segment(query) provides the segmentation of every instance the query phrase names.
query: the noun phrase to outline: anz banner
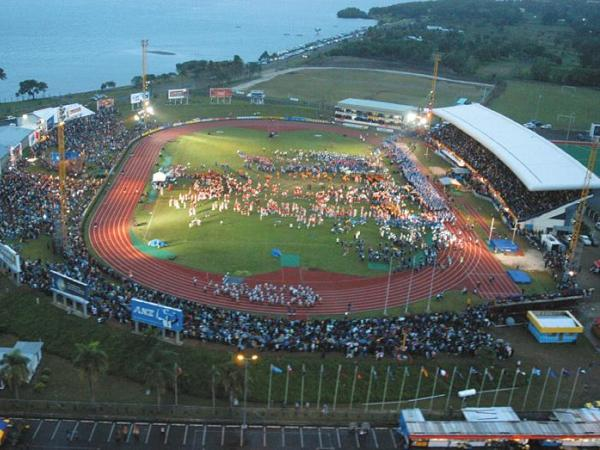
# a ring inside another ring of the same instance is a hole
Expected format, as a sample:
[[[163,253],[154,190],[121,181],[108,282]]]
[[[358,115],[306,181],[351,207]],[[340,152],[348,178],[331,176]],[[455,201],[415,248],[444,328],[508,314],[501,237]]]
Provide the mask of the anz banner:
[[[59,294],[66,295],[73,297],[77,297],[82,300],[87,301],[88,299],[88,286],[87,284],[69,277],[61,273],[54,271],[50,271],[52,283],[52,290]]]
[[[132,298],[131,303],[131,310],[132,320],[150,325],[162,329],[179,332],[183,330],[183,313],[181,309],[174,308],[154,303],[141,300],[136,298]]]

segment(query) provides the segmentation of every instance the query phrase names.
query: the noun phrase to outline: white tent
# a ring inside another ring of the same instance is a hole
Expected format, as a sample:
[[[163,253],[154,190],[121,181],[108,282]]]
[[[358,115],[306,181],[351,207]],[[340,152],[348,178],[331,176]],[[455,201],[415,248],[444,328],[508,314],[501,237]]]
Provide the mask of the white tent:
[[[152,181],[154,183],[163,183],[166,181],[167,177],[168,176],[164,173],[159,171],[153,174]]]

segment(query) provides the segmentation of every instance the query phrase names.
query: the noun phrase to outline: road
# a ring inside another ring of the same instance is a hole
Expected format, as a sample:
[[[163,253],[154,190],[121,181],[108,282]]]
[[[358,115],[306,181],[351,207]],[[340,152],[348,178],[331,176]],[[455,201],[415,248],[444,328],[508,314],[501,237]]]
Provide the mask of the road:
[[[305,449],[309,450],[366,449],[375,449],[388,450],[400,448],[399,438],[394,429],[382,427],[371,429],[362,437],[344,427],[292,426],[250,426],[244,430],[240,425],[223,425],[192,423],[139,423],[64,419],[15,419],[27,423],[30,427],[24,436],[22,448],[35,449],[109,449],[120,448],[143,449],[233,449],[237,448],[252,449]],[[75,438],[71,440],[69,434],[76,430]],[[140,431],[137,437],[134,428]]]
[[[303,70],[349,70],[375,72],[411,76],[429,79],[432,79],[432,75],[413,72],[385,69],[353,68],[329,66],[321,67],[303,66],[301,67],[291,68],[280,70],[270,70],[264,71],[260,78],[245,82],[234,86],[234,89],[241,90],[246,90],[258,84],[269,81],[278,76],[293,72],[297,72]],[[438,81],[443,81],[486,88],[493,88],[494,84],[489,84],[471,81],[460,80],[443,77],[438,77]]]

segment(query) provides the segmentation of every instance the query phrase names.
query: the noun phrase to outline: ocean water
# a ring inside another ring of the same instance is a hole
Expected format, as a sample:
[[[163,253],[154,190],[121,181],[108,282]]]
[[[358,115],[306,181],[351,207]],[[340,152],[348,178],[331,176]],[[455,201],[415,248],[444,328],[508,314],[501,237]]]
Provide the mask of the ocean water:
[[[99,88],[102,82],[112,80],[119,85],[128,84],[133,76],[141,73],[140,39],[150,39],[149,50],[172,52],[176,55],[164,55],[148,54],[148,72],[156,74],[175,71],[175,63],[193,59],[228,59],[237,53],[246,61],[256,60],[264,50],[272,52],[286,49],[321,38],[351,31],[375,23],[369,20],[338,19],[335,12],[347,6],[356,6],[367,11],[370,7],[392,5],[406,0],[120,0],[0,0],[0,66],[7,72],[7,79],[0,82],[0,101],[14,101],[19,81],[31,78],[47,82],[49,88],[46,94],[61,94]],[[315,28],[322,29],[317,35]]]

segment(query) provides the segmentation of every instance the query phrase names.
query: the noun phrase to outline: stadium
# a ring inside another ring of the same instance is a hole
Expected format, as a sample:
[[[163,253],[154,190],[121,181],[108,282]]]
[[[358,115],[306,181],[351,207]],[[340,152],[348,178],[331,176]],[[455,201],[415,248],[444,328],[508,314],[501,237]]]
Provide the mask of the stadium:
[[[567,311],[592,300],[595,288],[578,282],[582,269],[564,233],[579,242],[582,208],[600,186],[600,178],[554,143],[479,102],[426,109],[349,97],[323,118],[270,114],[269,96],[250,108],[266,108],[256,115],[233,114],[240,102],[229,88],[212,88],[202,101],[231,113],[183,120],[157,120],[161,113],[176,117],[197,105],[187,89],[168,89],[166,100],[132,92],[124,105],[104,97],[92,108],[69,104],[70,117],[62,106],[33,111],[8,125],[7,140],[0,190],[0,260],[22,302],[3,302],[2,325],[10,335],[1,351],[10,355],[13,348],[32,349],[30,379],[38,381],[42,347],[60,355],[60,364],[85,347],[92,353],[105,346],[110,349],[112,384],[128,379],[120,394],[131,402],[96,403],[95,380],[88,383],[92,401],[47,406],[98,417],[107,410],[124,416],[123,422],[57,423],[51,431],[46,420],[28,422],[40,433],[54,436],[66,428],[69,442],[78,426],[92,443],[96,427],[102,439],[129,442],[136,439],[189,446],[189,431],[220,448],[231,442],[286,448],[286,439],[310,442],[316,448],[366,448],[433,447],[505,442],[521,445],[556,442],[595,446],[600,436],[595,405],[597,367],[588,364],[592,350],[580,321]],[[0,398],[12,416],[26,416],[37,400]],[[301,427],[267,431],[267,424],[324,421],[312,431]],[[13,342],[12,333],[37,342]],[[550,235],[557,244],[546,250],[543,244]],[[216,421],[213,428],[187,420]],[[547,440],[539,430],[552,430]]]

